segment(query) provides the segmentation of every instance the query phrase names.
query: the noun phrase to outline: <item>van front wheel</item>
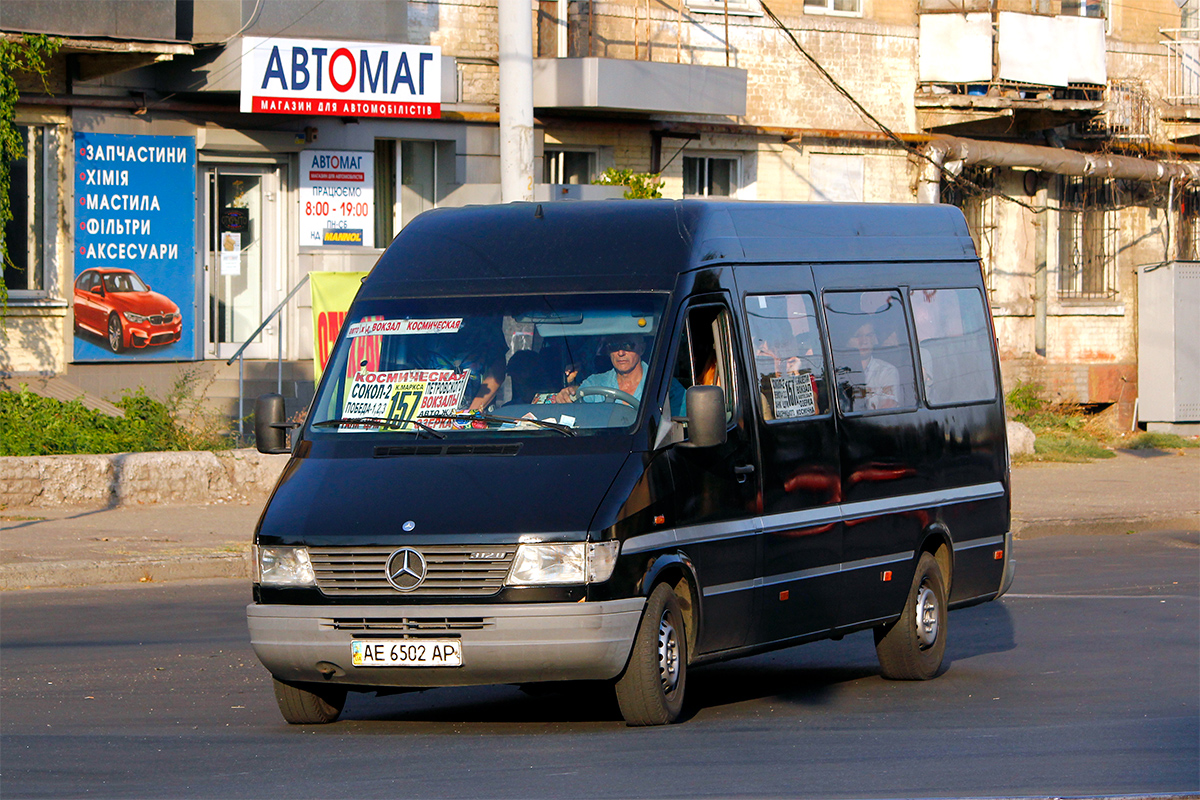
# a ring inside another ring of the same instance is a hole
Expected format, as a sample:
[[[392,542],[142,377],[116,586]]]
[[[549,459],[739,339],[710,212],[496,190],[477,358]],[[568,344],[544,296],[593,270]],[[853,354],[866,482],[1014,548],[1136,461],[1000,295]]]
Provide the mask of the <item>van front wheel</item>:
[[[883,677],[892,680],[927,680],[936,676],[942,664],[945,648],[947,621],[947,596],[944,579],[938,561],[930,553],[922,553],[905,606],[899,620],[889,626],[876,627],[874,632],[877,654]]]
[[[273,678],[275,696],[280,710],[285,720],[290,724],[326,724],[336,721],[344,707],[348,690],[335,686],[292,685]]]
[[[686,684],[687,638],[681,608],[672,588],[664,582],[652,591],[636,635],[630,659],[625,671],[616,683],[616,694],[621,713],[628,725],[635,726],[668,724],[676,720],[681,712]]]

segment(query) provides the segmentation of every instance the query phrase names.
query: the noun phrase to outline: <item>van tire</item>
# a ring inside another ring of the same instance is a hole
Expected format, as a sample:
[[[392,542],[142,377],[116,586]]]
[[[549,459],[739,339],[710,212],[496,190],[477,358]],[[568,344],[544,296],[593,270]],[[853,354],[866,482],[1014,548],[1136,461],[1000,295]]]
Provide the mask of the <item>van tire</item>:
[[[335,686],[292,685],[273,678],[275,696],[280,710],[285,720],[290,724],[326,724],[336,721],[344,707],[347,695],[347,689]]]
[[[941,668],[944,655],[947,630],[947,592],[941,569],[935,557],[926,551],[919,559],[913,582],[900,618],[890,625],[876,627],[873,632],[882,676],[890,680],[927,680],[936,676]]]
[[[687,638],[682,611],[677,597],[669,584],[661,583],[652,590],[637,632],[629,661],[624,672],[616,681],[615,691],[621,713],[628,726],[662,725],[674,722],[681,713],[686,686]]]

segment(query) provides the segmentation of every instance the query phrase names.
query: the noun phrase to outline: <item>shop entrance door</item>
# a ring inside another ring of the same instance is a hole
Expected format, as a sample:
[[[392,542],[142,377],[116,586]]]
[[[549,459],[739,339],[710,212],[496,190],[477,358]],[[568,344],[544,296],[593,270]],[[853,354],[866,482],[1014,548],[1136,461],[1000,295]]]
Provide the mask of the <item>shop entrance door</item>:
[[[207,357],[229,358],[245,343],[282,297],[282,282],[285,271],[281,236],[284,226],[281,197],[281,167],[272,165],[212,165],[205,168],[206,204],[206,252],[205,279],[207,294]],[[247,358],[275,358],[281,333],[280,321],[277,317],[253,339],[244,352]]]

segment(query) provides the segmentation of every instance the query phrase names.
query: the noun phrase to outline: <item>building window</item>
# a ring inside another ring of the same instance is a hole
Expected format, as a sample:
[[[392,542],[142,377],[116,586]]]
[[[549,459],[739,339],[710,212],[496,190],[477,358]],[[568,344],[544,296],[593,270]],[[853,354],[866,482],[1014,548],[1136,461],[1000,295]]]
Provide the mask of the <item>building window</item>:
[[[1063,0],[1061,7],[1061,14],[1065,16],[1079,16],[1108,19],[1108,0]]]
[[[1112,184],[1104,179],[1062,176],[1060,186],[1058,295],[1063,299],[1112,299],[1117,293],[1115,209]]]
[[[685,197],[733,197],[737,195],[738,162],[737,158],[707,157],[683,157],[683,189]]]
[[[994,245],[996,229],[995,214],[996,203],[994,193],[995,177],[993,168],[965,167],[961,175],[962,181],[943,179],[940,189],[940,199],[942,203],[953,205],[962,210],[971,236],[980,259],[985,285],[990,297],[995,290],[993,265],[995,249]]]
[[[10,162],[10,195],[12,219],[7,222],[4,229],[7,256],[3,265],[4,281],[12,300],[41,297],[47,294],[55,277],[50,262],[54,249],[55,216],[56,202],[47,202],[47,198],[57,199],[52,162],[55,138],[54,129],[44,126],[16,125],[25,153],[24,158]]]
[[[550,184],[590,184],[595,173],[596,153],[584,151],[573,151],[545,148],[543,155],[543,182]]]
[[[756,0],[728,0],[728,4],[723,0],[685,0],[686,7],[691,11],[702,13],[725,13],[727,7],[730,15],[751,16],[762,16],[761,4]]]
[[[1176,259],[1183,261],[1200,261],[1200,190],[1190,190],[1182,193],[1180,198],[1179,221],[1176,234]]]
[[[438,142],[418,140],[380,140],[375,141],[375,204],[376,246],[385,249],[399,231],[421,212],[437,207]]]
[[[853,16],[862,16],[862,0],[804,0],[804,12],[811,14],[823,14]]]

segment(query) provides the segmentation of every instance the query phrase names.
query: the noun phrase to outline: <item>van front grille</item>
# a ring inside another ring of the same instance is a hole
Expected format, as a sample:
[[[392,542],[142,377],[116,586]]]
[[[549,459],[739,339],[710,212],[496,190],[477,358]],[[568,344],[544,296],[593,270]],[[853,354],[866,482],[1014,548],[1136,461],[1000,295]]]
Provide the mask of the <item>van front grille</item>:
[[[374,633],[383,634],[416,634],[481,630],[493,626],[495,622],[491,618],[471,617],[418,617],[372,618],[348,617],[325,619],[321,621],[321,627],[329,629],[366,634]]]
[[[401,592],[389,583],[386,572],[387,559],[399,548],[393,547],[343,547],[309,548],[309,555],[320,591],[328,596],[388,596],[392,597],[469,596],[488,596],[501,591],[517,546],[511,545],[432,545],[413,548],[424,558],[426,569],[425,580],[412,591]]]

